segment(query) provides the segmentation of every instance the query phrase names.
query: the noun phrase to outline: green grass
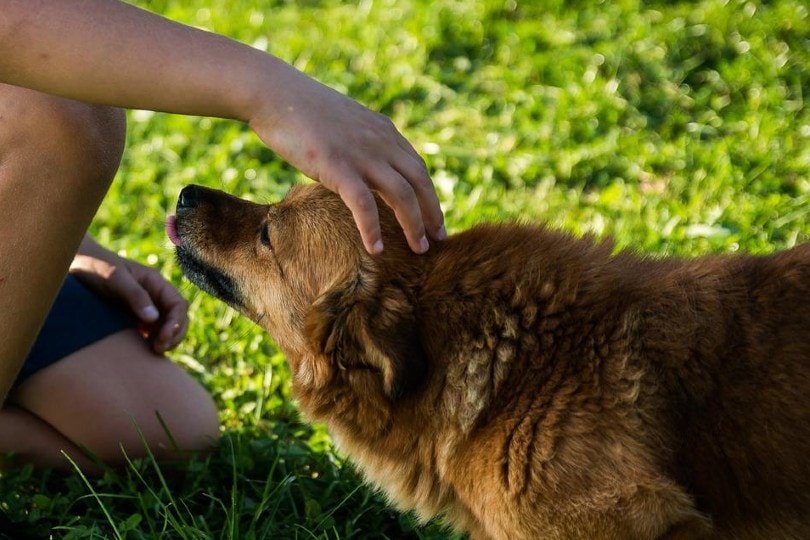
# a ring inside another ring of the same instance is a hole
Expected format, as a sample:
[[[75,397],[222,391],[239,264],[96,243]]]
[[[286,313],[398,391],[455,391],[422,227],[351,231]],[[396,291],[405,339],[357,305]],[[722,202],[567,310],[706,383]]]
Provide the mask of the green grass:
[[[451,232],[483,220],[543,220],[578,234],[614,235],[619,245],[652,254],[696,255],[740,250],[766,254],[810,238],[810,97],[810,14],[803,0],[772,1],[617,2],[456,0],[363,0],[356,4],[320,0],[155,0],[138,3],[175,19],[224,33],[274,53],[322,81],[389,115],[425,158],[436,182]],[[267,202],[279,198],[301,176],[273,155],[244,126],[233,122],[137,112],[130,115],[128,150],[120,174],[92,228],[103,243],[163,270],[191,300],[192,328],[175,356],[213,392],[225,431],[219,449],[208,458],[158,469],[149,459],[95,480],[25,469],[0,474],[0,508],[40,533],[54,526],[56,538],[204,538],[225,539],[448,538],[440,523],[423,528],[386,507],[383,498],[364,487],[352,467],[334,450],[323,427],[302,424],[291,399],[287,366],[271,339],[233,311],[203,295],[180,277],[162,227],[181,187],[191,181]]]

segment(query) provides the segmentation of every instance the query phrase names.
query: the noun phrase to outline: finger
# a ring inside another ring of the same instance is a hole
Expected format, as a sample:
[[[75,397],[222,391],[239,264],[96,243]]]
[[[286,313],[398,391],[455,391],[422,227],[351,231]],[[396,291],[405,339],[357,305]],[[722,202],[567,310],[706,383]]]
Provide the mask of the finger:
[[[159,305],[164,307],[165,311],[165,323],[161,331],[161,337],[166,340],[178,343],[184,337],[188,324],[188,310],[189,306],[188,302],[175,287],[164,280],[165,286],[160,289],[157,301]]]
[[[188,305],[185,299],[176,288],[163,277],[160,272],[152,268],[138,265],[132,269],[133,274],[139,283],[157,305],[162,313],[169,312],[177,306],[185,312]]]
[[[395,168],[412,187],[418,201],[424,226],[432,238],[436,240],[444,240],[447,236],[444,224],[444,218],[435,188],[431,180],[424,160],[414,151],[401,157],[395,164]],[[405,142],[410,148],[410,143]]]
[[[153,339],[153,347],[156,352],[165,352],[176,347],[181,342],[187,331],[189,322],[187,317],[182,314],[174,313],[170,313],[166,320],[162,325]]]
[[[165,318],[161,322],[160,326],[153,331],[150,337],[152,342],[153,349],[157,352],[162,353],[175,347],[181,342],[188,328],[188,318],[180,311],[175,310],[165,314]]]
[[[374,176],[374,185],[380,196],[394,211],[397,219],[404,232],[411,250],[417,253],[425,253],[429,247],[421,207],[414,187],[398,172],[390,167],[386,170],[379,170]]]
[[[380,228],[377,204],[370,189],[360,177],[345,168],[336,172],[334,176],[326,177],[321,177],[320,182],[326,187],[339,195],[352,214],[366,250],[371,254],[380,253],[384,248]]]
[[[127,304],[139,320],[146,323],[152,323],[158,320],[160,313],[158,309],[155,305],[149,293],[130,272],[118,269],[110,278],[107,288],[111,290]]]
[[[186,335],[189,327],[189,319],[186,317],[180,324],[178,328],[173,329],[172,335],[168,340],[167,346],[167,350],[173,349],[179,345]]]
[[[150,333],[150,338],[152,342],[152,348],[157,352],[162,353],[179,343],[183,337],[188,324],[187,315],[188,303],[178,290],[167,281],[157,270],[134,263],[130,267],[131,273],[157,306],[161,315],[159,322]]]
[[[176,289],[167,282],[161,278],[159,286],[155,282],[156,289],[152,294],[156,296],[155,300],[160,307],[162,314],[160,325],[153,335],[153,348],[158,352],[164,352],[176,346],[182,340],[188,327],[188,303]]]

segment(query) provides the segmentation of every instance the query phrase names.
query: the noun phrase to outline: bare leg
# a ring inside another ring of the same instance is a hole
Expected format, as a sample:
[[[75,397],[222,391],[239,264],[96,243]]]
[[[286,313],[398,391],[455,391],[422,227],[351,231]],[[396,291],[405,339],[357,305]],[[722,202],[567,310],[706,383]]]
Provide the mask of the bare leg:
[[[27,411],[16,406],[7,404],[0,412],[0,454],[13,452],[15,461],[30,463],[39,467],[54,467],[65,470],[69,468],[69,462],[59,454],[63,451],[70,456],[83,471],[94,472],[96,467],[90,460],[86,459],[80,448],[74,444],[54,428],[38,417]]]
[[[125,120],[122,110],[85,104],[7,85],[0,84],[0,405],[37,334],[80,242],[106,192],[119,164],[125,137]]]
[[[154,353],[134,330],[114,334],[74,353],[29,377],[9,397],[10,406],[0,410],[0,452],[15,452],[21,460],[47,466],[69,467],[61,453],[62,449],[81,465],[88,465],[78,451],[79,446],[87,447],[92,453],[111,465],[122,464],[125,460],[122,448],[131,459],[147,455],[140,434],[158,459],[177,457],[173,443],[185,452],[209,449],[218,437],[218,424],[216,408],[208,393],[181,368],[162,356]],[[168,427],[172,442],[158,419],[158,413]]]

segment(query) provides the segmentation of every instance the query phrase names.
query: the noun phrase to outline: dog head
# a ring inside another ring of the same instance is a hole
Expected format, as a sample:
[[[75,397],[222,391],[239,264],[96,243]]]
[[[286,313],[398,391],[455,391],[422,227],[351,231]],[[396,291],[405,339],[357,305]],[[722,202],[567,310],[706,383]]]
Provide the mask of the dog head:
[[[269,205],[255,204],[218,191],[192,185],[183,189],[177,203],[177,216],[169,219],[167,230],[176,247],[178,261],[186,276],[199,287],[238,310],[269,331],[291,363],[295,385],[307,390],[321,390],[329,384],[350,385],[358,392],[376,392],[386,400],[395,400],[415,388],[425,375],[426,361],[418,329],[415,296],[422,270],[423,259],[411,253],[391,210],[379,200],[381,225],[386,247],[382,255],[372,256],[366,253],[350,212],[338,197],[317,183],[294,187],[283,201]]]

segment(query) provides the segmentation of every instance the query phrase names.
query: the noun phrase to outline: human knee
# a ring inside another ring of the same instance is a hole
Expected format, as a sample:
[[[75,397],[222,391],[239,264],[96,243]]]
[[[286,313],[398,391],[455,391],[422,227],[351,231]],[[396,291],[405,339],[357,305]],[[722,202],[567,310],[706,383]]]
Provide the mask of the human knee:
[[[58,99],[48,104],[44,111],[50,114],[50,126],[51,142],[54,146],[52,155],[62,156],[79,171],[84,171],[84,178],[91,178],[109,185],[116,173],[123,153],[126,130],[125,112],[120,109]]]
[[[111,182],[118,168],[123,151],[126,134],[126,121],[124,111],[116,108],[85,103],[28,90],[0,85],[0,118],[8,129],[0,130],[0,149],[4,154],[0,156],[17,155],[24,159],[32,159],[32,163],[44,163],[78,173],[79,177],[107,183]]]
[[[131,436],[120,442],[130,457],[142,457],[150,453],[158,459],[174,459],[188,452],[204,452],[214,447],[219,437],[219,427],[218,413],[212,398],[207,391],[183,372],[177,384],[178,392],[171,396],[171,402],[166,401],[164,396],[156,397],[151,405],[144,403],[133,404],[129,413],[132,424]]]
[[[170,410],[156,412],[160,417],[160,424],[161,434],[154,438],[159,441],[164,434],[170,439],[170,446],[165,449],[167,457],[173,455],[176,451],[187,452],[203,452],[213,448],[219,439],[220,427],[217,409],[210,395],[200,387],[200,391],[194,395],[186,396],[183,403],[178,403],[176,407]]]
[[[81,104],[80,110],[74,112],[75,117],[68,119],[79,128],[79,145],[74,146],[74,152],[83,158],[84,164],[89,168],[101,179],[109,183],[114,177],[119,167],[124,147],[126,135],[126,118],[125,113],[122,109],[88,104]]]
[[[189,454],[203,453],[213,448],[219,437],[219,425],[216,411],[211,403],[197,403],[200,409],[188,417],[177,410],[157,409],[147,413],[143,411],[127,414],[125,420],[114,415],[105,419],[99,419],[94,434],[86,439],[82,444],[95,456],[110,465],[124,465],[126,460],[139,459],[151,456],[159,461],[180,459]]]

